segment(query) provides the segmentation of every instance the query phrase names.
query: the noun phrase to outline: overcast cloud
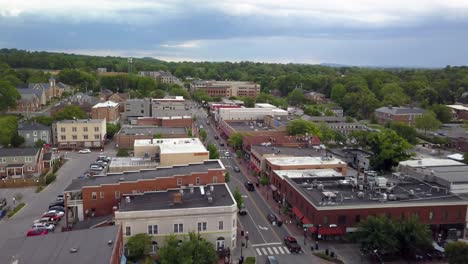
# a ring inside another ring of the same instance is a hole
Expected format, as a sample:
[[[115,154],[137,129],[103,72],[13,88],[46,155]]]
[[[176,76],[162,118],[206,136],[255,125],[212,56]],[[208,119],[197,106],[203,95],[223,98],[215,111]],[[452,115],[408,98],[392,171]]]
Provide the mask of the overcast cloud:
[[[76,0],[59,1],[47,0],[0,0],[0,46],[8,48],[72,52],[83,54],[133,56],[138,57],[149,56],[166,60],[194,60],[239,61],[244,60],[268,62],[327,63],[337,63],[357,65],[426,66],[464,65],[468,60],[468,1],[452,0],[353,0],[330,0],[326,1],[302,0],[262,0],[258,1],[238,0],[215,1],[201,0],[196,1],[170,0],[153,1],[147,0],[102,0],[98,1]]]

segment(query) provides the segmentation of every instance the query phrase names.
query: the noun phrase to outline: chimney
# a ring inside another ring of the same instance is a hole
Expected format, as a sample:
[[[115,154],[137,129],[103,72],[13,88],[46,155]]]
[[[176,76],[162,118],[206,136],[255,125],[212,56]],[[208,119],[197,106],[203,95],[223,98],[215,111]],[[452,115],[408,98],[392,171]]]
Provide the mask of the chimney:
[[[182,194],[179,192],[175,193],[173,193],[173,204],[181,204],[182,202]]]

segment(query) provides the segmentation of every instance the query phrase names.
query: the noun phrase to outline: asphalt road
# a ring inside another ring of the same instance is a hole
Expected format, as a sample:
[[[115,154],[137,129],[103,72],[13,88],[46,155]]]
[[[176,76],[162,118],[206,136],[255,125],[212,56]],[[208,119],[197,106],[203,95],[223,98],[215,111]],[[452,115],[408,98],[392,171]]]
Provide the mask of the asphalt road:
[[[90,163],[95,161],[100,152],[93,152],[89,154],[81,154],[70,152],[67,155],[68,160],[57,173],[57,180],[39,193],[35,193],[35,188],[27,188],[31,192],[24,196],[23,201],[27,205],[17,213],[12,219],[0,221],[0,249],[8,239],[18,237],[25,236],[26,232],[31,226],[34,220],[39,218],[48,208],[49,202],[56,200],[57,195],[62,194],[65,187],[69,185],[72,179],[76,178],[88,168]],[[111,155],[111,153],[104,152],[108,155]],[[64,218],[60,221],[63,222]]]

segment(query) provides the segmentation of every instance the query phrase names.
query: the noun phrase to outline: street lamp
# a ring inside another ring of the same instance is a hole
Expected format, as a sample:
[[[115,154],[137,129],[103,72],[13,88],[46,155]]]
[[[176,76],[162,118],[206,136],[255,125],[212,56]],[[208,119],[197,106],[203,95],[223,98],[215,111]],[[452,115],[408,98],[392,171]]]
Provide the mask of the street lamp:
[[[307,232],[307,228],[304,228],[304,245],[306,245]]]

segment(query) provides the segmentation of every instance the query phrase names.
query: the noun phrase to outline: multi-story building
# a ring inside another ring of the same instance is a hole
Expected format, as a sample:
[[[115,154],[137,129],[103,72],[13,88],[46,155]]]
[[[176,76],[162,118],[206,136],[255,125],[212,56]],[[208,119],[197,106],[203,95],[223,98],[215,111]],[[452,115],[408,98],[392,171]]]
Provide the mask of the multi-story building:
[[[440,235],[443,239],[448,237],[455,240],[459,237],[463,237],[467,223],[467,200],[460,196],[452,194],[445,188],[435,183],[430,183],[406,177],[378,177],[367,183],[357,182],[352,178],[326,173],[307,173],[282,171],[273,171],[271,192],[273,197],[290,207],[295,217],[296,224],[300,225],[307,224],[312,226],[307,229],[306,235],[314,238],[333,239],[357,230],[358,224],[370,216],[386,216],[396,220],[407,219],[411,217],[418,217],[418,221],[429,225],[435,239]]]
[[[413,107],[397,107],[389,106],[387,107],[382,107],[375,110],[375,114],[377,119],[379,123],[384,124],[390,122],[401,122],[410,125],[414,125],[415,119],[423,114],[425,111],[424,109]]]
[[[169,117],[140,117],[129,122],[133,125],[144,126],[158,126],[168,128],[189,128],[191,129],[193,125],[193,121],[192,116],[173,116]]]
[[[305,96],[307,100],[320,104],[325,103],[327,102],[327,98],[326,98],[325,94],[317,92],[312,91],[312,92],[305,93]]]
[[[79,120],[65,120],[59,121],[53,124],[52,129],[54,137],[54,143],[60,148],[69,148],[73,149],[80,148],[103,148],[106,134],[106,119],[81,119]]]
[[[116,103],[111,101],[107,101],[105,102],[99,103],[93,106],[91,110],[91,118],[94,119],[104,119],[107,121],[105,122],[113,123],[117,123],[120,117],[119,103]]]
[[[226,184],[211,184],[204,186],[189,186],[182,188],[152,192],[147,192],[140,195],[129,196],[121,201],[120,207],[114,214],[114,218],[115,222],[123,226],[124,236],[127,238],[139,233],[145,233],[151,236],[156,243],[162,244],[167,236],[173,234],[181,237],[186,236],[191,232],[196,233],[215,245],[217,250],[228,248],[232,249],[236,247],[237,227],[237,205],[233,196]]]
[[[336,149],[330,149],[330,153],[331,153],[346,162],[347,164],[356,169],[359,169],[359,171],[362,171],[370,169],[370,163],[371,159],[374,155],[372,152],[360,149],[344,149],[338,148]]]
[[[41,148],[0,148],[0,178],[23,178],[26,176],[38,176],[42,173],[43,165],[43,154]]]
[[[219,128],[221,131],[221,136],[230,137],[234,133],[239,133],[248,134],[252,136],[257,135],[273,136],[282,135],[287,135],[287,125],[289,122],[287,116],[265,116],[263,120],[249,121],[227,120],[221,120],[218,124]]]
[[[84,179],[75,179],[64,191],[67,224],[97,216],[102,216],[109,215],[118,208],[122,197],[131,196],[153,191],[158,191],[185,186],[200,186],[215,183],[225,183],[225,177],[224,179],[225,168],[220,160],[210,160],[202,162],[170,167],[170,166],[158,168],[154,170],[147,170],[139,172],[133,172],[92,177]]]
[[[142,139],[134,141],[134,156],[139,157],[146,157],[154,160],[160,164],[160,166],[168,166],[186,164],[192,162],[202,162],[209,159],[209,152],[198,138],[169,138],[165,139]]]
[[[191,84],[191,91],[204,91],[209,95],[213,97],[232,97],[243,96],[255,98],[259,94],[261,89],[259,84],[253,82],[239,81],[209,81],[199,80],[201,81],[196,81]]]
[[[267,116],[271,116],[275,117],[280,116],[288,116],[288,112],[282,109],[274,108],[219,108],[216,113],[215,118],[218,122],[222,120],[250,121],[257,120],[263,120]]]
[[[102,68],[97,68],[96,72],[99,74],[100,73],[107,73],[107,68],[101,67]]]
[[[145,139],[150,140],[156,137],[159,138],[187,138],[187,129],[183,127],[171,128],[167,127],[153,126],[141,126],[123,125],[119,132],[114,136],[114,137],[119,148],[133,148],[135,140],[141,139]]]
[[[0,263],[8,264],[21,263],[34,263],[38,264],[59,263],[90,263],[121,264],[124,253],[122,230],[120,225],[115,225],[65,232],[57,232],[39,236],[32,237],[22,236],[7,240],[0,249]]]
[[[161,117],[182,116],[191,116],[192,112],[189,105],[183,97],[184,96],[175,96],[171,97],[167,97],[162,99],[152,99],[152,117]]]
[[[457,104],[455,105],[447,105],[447,107],[448,107],[452,110],[454,119],[463,120],[468,120],[468,107],[464,105]]]
[[[169,84],[176,84],[182,86],[183,84],[177,77],[173,76],[170,72],[160,71],[141,71],[137,73],[141,76],[143,76],[150,77],[162,83]]]
[[[271,175],[271,172],[275,170],[293,170],[316,169],[332,169],[345,175],[346,175],[347,171],[347,164],[341,160],[337,158],[327,155],[319,157],[304,156],[300,157],[270,157],[266,158],[265,163],[265,171],[264,171],[267,175]]]
[[[26,122],[18,124],[18,134],[23,137],[25,141],[22,146],[31,147],[35,146],[36,142],[40,140],[41,140],[45,143],[50,144],[52,143],[51,138],[51,131],[50,127],[43,125],[39,123],[26,123]]]
[[[122,119],[127,120],[131,120],[140,117],[150,117],[151,115],[151,99],[146,98],[142,99],[138,99],[137,98],[133,99],[129,99],[125,101],[124,106],[124,111],[122,114]]]

